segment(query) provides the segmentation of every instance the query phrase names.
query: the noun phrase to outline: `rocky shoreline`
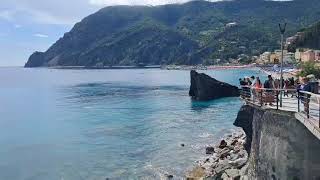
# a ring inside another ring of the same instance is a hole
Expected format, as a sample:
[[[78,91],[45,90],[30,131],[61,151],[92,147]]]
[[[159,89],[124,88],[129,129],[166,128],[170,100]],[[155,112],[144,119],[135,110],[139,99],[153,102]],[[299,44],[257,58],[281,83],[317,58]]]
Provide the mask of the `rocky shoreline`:
[[[186,175],[188,180],[209,179],[222,179],[226,180],[233,179],[243,180],[247,179],[247,168],[248,154],[244,147],[245,142],[246,138],[245,133],[240,129],[239,132],[234,133],[227,136],[226,138],[222,139],[220,143],[213,146],[206,147],[206,154],[207,156],[203,159],[198,161],[196,167],[192,170]]]

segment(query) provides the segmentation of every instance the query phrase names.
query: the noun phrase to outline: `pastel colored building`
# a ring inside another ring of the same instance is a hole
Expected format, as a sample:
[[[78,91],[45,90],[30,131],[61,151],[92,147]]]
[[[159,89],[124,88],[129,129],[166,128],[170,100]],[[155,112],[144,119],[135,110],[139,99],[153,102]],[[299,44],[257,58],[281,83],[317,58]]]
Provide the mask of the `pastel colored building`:
[[[271,63],[270,62],[270,60],[271,52],[264,52],[264,53],[260,55],[260,62],[264,63],[265,64]]]
[[[315,52],[312,50],[308,50],[306,51],[301,53],[301,61],[304,62],[314,62],[315,60]]]
[[[301,57],[302,51],[301,49],[296,49],[295,56],[295,60],[297,61],[301,61]]]
[[[315,61],[320,62],[320,50],[314,50],[315,56]]]

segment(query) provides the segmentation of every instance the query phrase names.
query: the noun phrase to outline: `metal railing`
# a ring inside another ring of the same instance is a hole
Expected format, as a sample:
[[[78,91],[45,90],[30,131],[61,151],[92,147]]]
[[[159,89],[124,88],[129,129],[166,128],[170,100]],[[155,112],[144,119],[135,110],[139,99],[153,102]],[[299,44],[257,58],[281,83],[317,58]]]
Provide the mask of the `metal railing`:
[[[304,91],[298,91],[295,89],[276,89],[262,88],[258,88],[247,86],[241,86],[240,94],[241,98],[245,100],[247,104],[248,103],[258,106],[273,109],[287,111],[300,113],[305,115],[307,119],[314,121],[318,121],[312,123],[320,127],[320,95]],[[280,102],[280,97],[282,94],[282,102]]]

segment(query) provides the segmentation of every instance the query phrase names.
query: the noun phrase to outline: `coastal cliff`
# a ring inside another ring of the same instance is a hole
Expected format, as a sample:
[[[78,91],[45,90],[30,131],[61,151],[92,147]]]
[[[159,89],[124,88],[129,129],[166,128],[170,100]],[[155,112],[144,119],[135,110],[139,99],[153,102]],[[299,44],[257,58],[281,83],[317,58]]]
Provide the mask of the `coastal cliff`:
[[[199,179],[204,178],[218,180],[222,179],[257,180],[316,180],[320,179],[320,140],[312,133],[296,117],[295,113],[265,109],[255,106],[247,105],[243,105],[240,110],[236,119],[234,125],[243,129],[243,131],[239,130],[231,135],[229,135],[218,144],[214,146],[210,146],[206,148],[206,152],[207,156],[203,160],[199,161],[196,167],[186,175],[190,179]]]
[[[294,113],[272,110],[260,109],[262,108],[246,105],[244,105],[239,112],[238,116],[234,124],[235,125],[244,129],[247,138],[246,140],[245,147],[249,153],[249,159],[247,163],[248,167],[247,172],[248,179],[270,180],[268,179],[292,179],[296,180],[311,179],[320,179],[320,140],[318,139],[296,118]]]

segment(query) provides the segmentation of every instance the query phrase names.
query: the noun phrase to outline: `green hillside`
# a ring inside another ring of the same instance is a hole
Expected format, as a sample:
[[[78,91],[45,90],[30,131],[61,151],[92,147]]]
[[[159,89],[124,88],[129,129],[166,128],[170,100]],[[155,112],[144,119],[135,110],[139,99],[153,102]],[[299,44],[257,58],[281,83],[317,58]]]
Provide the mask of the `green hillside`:
[[[320,1],[316,0],[273,1],[253,0],[235,0],[218,2],[196,1],[183,4],[158,6],[151,7],[147,6],[121,6],[107,7],[85,18],[74,26],[71,31],[67,33],[45,52],[37,52],[30,56],[25,67],[52,66],[91,66],[130,65],[145,64],[149,65],[168,64],[186,64],[215,63],[218,58],[222,62],[226,62],[231,58],[236,58],[239,54],[256,55],[264,51],[269,51],[279,47],[279,36],[278,23],[286,21],[288,25],[288,35],[293,35],[300,29],[314,23],[320,19]],[[236,22],[233,27],[226,24]]]

